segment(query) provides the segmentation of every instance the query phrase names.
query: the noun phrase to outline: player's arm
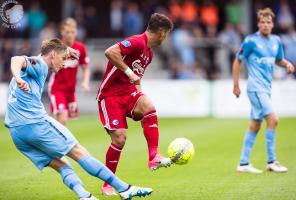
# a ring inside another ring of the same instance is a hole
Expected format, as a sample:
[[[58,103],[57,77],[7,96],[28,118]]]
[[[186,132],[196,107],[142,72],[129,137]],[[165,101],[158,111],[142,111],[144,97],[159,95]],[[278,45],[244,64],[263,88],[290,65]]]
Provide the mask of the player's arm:
[[[236,55],[236,57],[233,63],[232,70],[233,68],[233,93],[238,99],[241,93],[239,85],[239,78],[240,66],[242,61],[247,59],[252,51],[252,50],[255,45],[253,41],[250,37],[246,37],[241,45],[241,46],[239,50]]]
[[[233,93],[237,98],[240,96],[241,90],[240,92],[239,82],[239,78],[240,66],[241,62],[238,58],[234,58],[236,59],[234,60],[232,68],[233,72]]]
[[[276,56],[276,60],[275,62],[278,66],[286,68],[288,73],[293,73],[295,71],[295,67],[287,60],[284,58],[284,54],[283,45],[281,40],[279,37],[278,41],[278,45],[279,45],[278,51]]]
[[[287,60],[285,59],[283,59],[279,61],[276,61],[276,64],[281,67],[286,68],[288,73],[290,74],[295,72],[295,68],[292,63],[291,63]]]
[[[116,44],[110,47],[105,51],[105,55],[112,64],[123,72],[127,75],[131,82],[131,83],[138,84],[140,79],[124,62],[122,57],[120,48],[118,44]]]
[[[13,77],[14,77],[18,87],[23,90],[27,92],[31,91],[30,90],[28,83],[21,78],[21,70],[26,68],[26,61],[24,57],[22,56],[15,56],[11,58],[11,70]]]
[[[89,85],[90,79],[90,72],[89,68],[87,64],[83,64],[82,67],[82,74],[83,78],[82,82],[82,86],[84,90],[85,91],[89,91],[90,89]]]
[[[90,83],[90,70],[88,65],[89,61],[89,60],[87,56],[87,50],[85,46],[83,44],[80,50],[79,64],[82,70],[82,81],[81,85],[84,91],[87,92],[90,90],[89,81]]]

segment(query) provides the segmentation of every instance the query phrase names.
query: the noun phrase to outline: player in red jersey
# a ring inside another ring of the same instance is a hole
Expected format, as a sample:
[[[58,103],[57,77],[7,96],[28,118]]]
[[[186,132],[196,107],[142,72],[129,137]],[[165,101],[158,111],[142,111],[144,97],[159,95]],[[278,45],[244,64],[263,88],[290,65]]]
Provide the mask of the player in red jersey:
[[[82,67],[83,73],[83,77],[82,86],[84,91],[89,91],[89,78],[90,74],[88,66],[88,60],[87,53],[85,45],[75,40],[77,33],[77,25],[75,20],[71,18],[67,18],[62,22],[61,27],[61,34],[63,42],[67,45],[79,51],[79,60],[67,59],[65,63],[65,67],[57,73],[53,73],[50,78],[49,85],[49,94],[52,114],[56,115],[59,122],[65,125],[68,120],[68,117],[73,118],[78,118],[78,110],[75,92],[76,83],[77,79],[78,66]]]
[[[148,65],[151,63],[153,54],[151,47],[159,45],[164,41],[172,29],[173,25],[170,19],[164,15],[156,13],[150,17],[146,31],[142,34],[132,36],[108,48],[105,52],[105,54],[109,61],[97,97],[100,116],[101,121],[111,138],[111,143],[106,154],[106,166],[115,174],[121,152],[126,142],[127,125],[126,116],[136,121],[141,121],[143,130],[148,146],[149,157],[148,166],[150,169],[155,170],[161,167],[168,167],[171,163],[171,159],[162,157],[158,152],[158,144],[159,138],[157,113],[154,106],[147,96],[142,93],[140,85],[140,81]],[[102,188],[102,193],[106,195],[115,195],[114,189],[105,182]]]

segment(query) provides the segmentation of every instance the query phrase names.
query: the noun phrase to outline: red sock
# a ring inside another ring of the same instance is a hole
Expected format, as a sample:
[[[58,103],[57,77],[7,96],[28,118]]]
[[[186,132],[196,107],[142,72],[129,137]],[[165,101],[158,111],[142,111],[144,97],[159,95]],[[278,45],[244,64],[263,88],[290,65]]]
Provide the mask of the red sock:
[[[142,125],[145,137],[147,142],[149,155],[149,161],[151,161],[155,156],[158,152],[159,130],[158,132],[158,122],[157,115],[155,110],[152,111],[145,114],[144,113],[144,117],[142,121]]]
[[[119,161],[122,149],[122,148],[115,145],[116,144],[111,143],[107,151],[106,156],[106,166],[115,174],[117,168],[118,162]],[[104,185],[104,187],[108,185],[109,184],[105,182]]]

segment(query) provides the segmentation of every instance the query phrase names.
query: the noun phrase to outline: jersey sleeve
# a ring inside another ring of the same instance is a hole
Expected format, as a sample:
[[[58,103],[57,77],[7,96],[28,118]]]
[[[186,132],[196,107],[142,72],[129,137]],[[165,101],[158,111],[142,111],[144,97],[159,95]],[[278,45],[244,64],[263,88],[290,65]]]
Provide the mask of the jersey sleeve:
[[[247,37],[246,39],[245,37],[245,39],[241,45],[240,49],[239,50],[236,55],[236,58],[240,60],[241,61],[246,60],[251,52],[253,47],[253,43],[252,40]]]
[[[141,40],[133,38],[128,38],[118,43],[119,47],[120,47],[121,53],[124,57],[124,55],[129,55],[134,54],[134,53],[143,51],[144,47],[144,43]]]
[[[89,63],[89,59],[87,55],[87,50],[85,46],[83,45],[82,44],[80,51],[79,64],[82,65],[87,65]]]
[[[284,53],[282,41],[281,41],[279,37],[278,41],[279,39],[279,43],[278,52],[276,56],[276,60],[279,61],[283,59],[284,57]]]
[[[29,57],[25,56],[22,56],[25,58],[26,62],[26,68],[24,70],[28,75],[36,79],[37,79],[43,76],[46,72],[47,71],[46,66],[40,65],[36,58]]]

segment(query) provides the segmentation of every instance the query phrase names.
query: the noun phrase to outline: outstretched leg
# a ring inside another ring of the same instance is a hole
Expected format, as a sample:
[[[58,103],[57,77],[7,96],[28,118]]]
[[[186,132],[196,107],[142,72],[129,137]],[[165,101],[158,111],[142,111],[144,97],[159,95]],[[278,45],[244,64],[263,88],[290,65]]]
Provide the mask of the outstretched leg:
[[[159,155],[158,152],[159,133],[158,124],[158,120],[156,111],[154,106],[150,100],[144,95],[139,98],[139,99],[133,111],[133,114],[138,116],[141,115],[143,116],[142,123],[143,131],[147,142],[149,157],[148,167],[153,170],[157,169],[161,167],[166,167],[170,165],[171,164],[171,160],[169,158],[165,158]]]
[[[75,192],[80,199],[91,199],[95,200],[96,198],[92,196],[90,192],[87,191],[84,187],[82,182],[75,172],[66,159],[62,158],[63,159],[55,158],[57,159],[53,159],[50,163],[49,166],[54,169],[60,174],[65,185],[74,192]]]
[[[129,185],[114,175],[106,166],[89,154],[85,148],[78,144],[76,144],[67,155],[79,163],[82,168],[91,175],[101,179],[109,184],[114,188],[115,188],[123,200],[124,199],[131,199],[132,196],[144,196],[149,195],[153,192],[151,188],[143,188]]]

